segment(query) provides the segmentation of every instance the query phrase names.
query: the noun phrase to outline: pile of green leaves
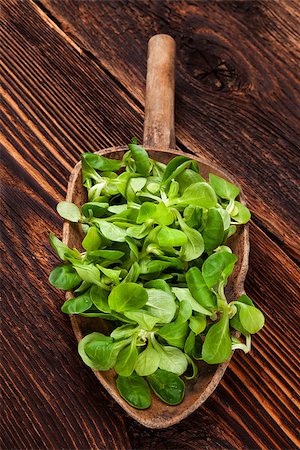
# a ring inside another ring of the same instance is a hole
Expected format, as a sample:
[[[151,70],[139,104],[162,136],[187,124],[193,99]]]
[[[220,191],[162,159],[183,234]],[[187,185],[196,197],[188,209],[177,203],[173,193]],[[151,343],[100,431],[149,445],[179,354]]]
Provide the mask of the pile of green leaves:
[[[258,332],[264,324],[264,317],[246,294],[227,303],[224,289],[238,259],[225,243],[236,230],[250,219],[249,210],[237,200],[240,188],[211,173],[207,182],[201,175],[197,163],[185,156],[176,156],[166,165],[150,159],[146,151],[133,140],[122,160],[112,160],[96,154],[86,153],[82,155],[83,184],[87,189],[89,201],[79,208],[71,202],[60,202],[56,209],[64,219],[80,223],[85,234],[81,249],[70,249],[51,233],[50,242],[63,262],[52,271],[49,278],[52,285],[60,289],[73,290],[74,298],[67,300],[61,308],[64,313],[105,319],[111,321],[113,329],[109,337],[97,331],[88,335],[79,342],[79,353],[86,365],[95,370],[106,371],[113,368],[117,374],[116,385],[122,397],[131,405],[141,409],[148,408],[151,403],[150,387],[163,402],[174,406],[183,400],[185,385],[181,376],[188,380],[196,378],[198,370],[195,360],[202,360],[209,364],[222,363],[229,358],[233,349],[250,350],[251,334]],[[235,337],[231,330],[240,331],[242,338]]]

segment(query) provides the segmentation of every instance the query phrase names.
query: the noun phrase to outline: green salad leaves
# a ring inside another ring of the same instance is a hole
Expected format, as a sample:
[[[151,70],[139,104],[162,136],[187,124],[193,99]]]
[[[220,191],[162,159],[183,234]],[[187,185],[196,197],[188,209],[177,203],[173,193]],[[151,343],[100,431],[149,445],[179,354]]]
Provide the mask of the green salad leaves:
[[[66,300],[61,309],[63,313],[108,320],[112,330],[109,337],[97,331],[87,335],[79,342],[78,351],[85,364],[95,370],[106,371],[114,368],[116,375],[116,385],[122,397],[135,408],[146,409],[151,405],[151,391],[161,400],[170,405],[177,405],[183,400],[186,382],[200,375],[196,361],[200,360],[212,365],[226,361],[234,349],[250,350],[252,334],[256,333],[264,326],[264,316],[247,295],[226,301],[225,288],[238,260],[230,248],[230,237],[251,218],[247,207],[238,201],[239,187],[211,173],[208,181],[201,176],[196,162],[184,156],[176,156],[167,165],[149,158],[148,153],[134,140],[121,160],[112,160],[96,154],[86,153],[82,155],[82,167],[83,185],[87,188],[88,202],[79,206],[65,201],[58,203],[57,212],[66,220],[79,224],[84,233],[81,249],[70,249],[51,233],[49,241],[63,262],[50,273],[49,282],[58,289],[73,290],[73,298]]]

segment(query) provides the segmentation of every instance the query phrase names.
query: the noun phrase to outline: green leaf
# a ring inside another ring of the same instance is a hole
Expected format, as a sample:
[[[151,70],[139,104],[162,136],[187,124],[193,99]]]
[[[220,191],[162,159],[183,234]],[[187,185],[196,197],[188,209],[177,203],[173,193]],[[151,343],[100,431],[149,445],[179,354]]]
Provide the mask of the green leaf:
[[[208,288],[200,270],[198,267],[191,267],[186,274],[186,280],[188,288],[191,293],[192,297],[204,308],[211,311],[216,307],[216,301],[215,297],[212,292]]]
[[[172,291],[178,299],[180,302],[185,301],[187,301],[191,306],[193,311],[195,311],[209,316],[213,313],[208,309],[204,308],[201,304],[197,302],[191,294],[188,288],[178,288],[172,287]]]
[[[138,375],[143,376],[148,376],[155,372],[158,368],[160,357],[158,352],[152,347],[148,345],[148,347],[143,351],[139,354],[136,362],[135,369]]]
[[[190,158],[183,156],[177,156],[170,160],[166,167],[163,175],[162,182],[165,186],[167,184],[168,180],[171,180],[171,178],[174,178],[174,173],[177,168],[181,166],[183,171],[186,166],[182,166],[182,164],[187,162],[188,164],[191,162]],[[178,172],[177,175],[179,174]]]
[[[91,287],[91,283],[90,283],[83,281],[82,282],[79,287],[74,290],[74,293],[82,293],[86,291]]]
[[[138,239],[140,239],[144,238],[148,234],[150,230],[152,225],[150,224],[145,223],[141,225],[136,225],[128,227],[126,232],[128,236]]]
[[[108,284],[111,284],[111,282],[116,285],[119,284],[120,277],[121,273],[121,270],[112,269],[103,267],[101,265],[97,264],[98,269],[108,278],[112,281],[110,282],[105,281],[107,285]]]
[[[223,221],[223,225],[224,235],[223,239],[225,239],[226,232],[226,230],[229,235],[229,231],[231,220],[231,218],[229,212],[225,209],[224,209],[219,205],[217,205],[217,210],[221,216]]]
[[[97,170],[105,172],[114,172],[118,170],[122,167],[122,161],[115,160],[107,158],[103,156],[93,153],[83,153],[81,156],[82,160],[83,160],[91,167]]]
[[[156,333],[161,337],[170,345],[183,349],[185,341],[187,336],[188,330],[188,324],[187,322],[183,323],[172,322],[165,325],[161,328],[160,327],[159,331]]]
[[[176,202],[181,205],[189,205],[198,206],[204,208],[210,208],[215,206],[217,202],[217,198],[215,192],[209,184],[205,182],[198,182],[186,188],[182,195]]]
[[[52,246],[60,258],[65,261],[71,258],[77,258],[81,259],[81,254],[75,249],[72,250],[68,247],[51,232],[50,235],[49,239]]]
[[[239,314],[240,323],[245,330],[251,334],[257,333],[264,325],[265,320],[263,315],[261,311],[257,308],[244,303],[239,302],[235,302],[236,305],[239,305],[240,309]]]
[[[156,212],[154,217],[156,221],[159,225],[163,225],[167,226],[172,224],[174,221],[174,216],[170,210],[167,207],[164,202],[160,202],[156,207]]]
[[[90,295],[92,302],[96,307],[99,310],[106,313],[110,313],[111,311],[108,305],[108,291],[99,286],[93,284],[90,291]]]
[[[134,202],[136,198],[136,194],[143,189],[143,188],[146,184],[146,178],[138,177],[131,177],[128,182],[127,184],[126,191],[126,197],[128,202],[132,201]]]
[[[130,345],[129,345],[122,350],[120,352],[118,355],[116,364],[114,366],[116,373],[122,376],[126,377],[130,376],[133,372],[137,361],[138,355],[138,351],[136,347],[136,339],[133,339]]]
[[[50,274],[49,279],[50,284],[59,289],[68,290],[72,289],[80,284],[81,280],[82,281],[80,277],[73,268],[71,264],[62,264],[53,269]]]
[[[96,266],[92,264],[85,264],[73,263],[73,266],[76,271],[82,280],[91,283],[97,284],[101,287],[100,277],[100,273]]]
[[[163,225],[157,235],[157,239],[158,243],[161,247],[173,247],[180,246],[187,243],[188,239],[186,235],[183,231],[171,228]]]
[[[107,210],[107,211],[115,214],[119,214],[124,212],[127,211],[127,204],[123,204],[119,205],[113,205],[108,207]]]
[[[232,219],[236,222],[240,224],[245,224],[250,220],[251,216],[251,214],[248,208],[243,204],[237,201],[234,201],[234,208],[231,214]]]
[[[251,306],[255,306],[253,302],[246,294],[242,294],[237,300],[237,301]]]
[[[81,339],[78,345],[78,351],[84,363],[88,366],[95,370],[99,370],[104,371],[108,370],[114,366],[116,362],[119,351],[115,346],[112,338],[104,335],[100,333],[95,332],[88,335]]]
[[[189,335],[186,340],[184,347],[184,353],[190,356],[194,355],[193,354],[193,352],[195,345],[195,333],[192,331],[190,331]]]
[[[125,400],[128,403],[132,406],[138,409],[146,409],[150,407],[151,403],[151,395],[149,387],[145,380],[134,372],[130,377],[123,377],[119,375],[116,381],[116,386],[120,394]]]
[[[149,258],[145,258],[141,259],[139,264],[140,268],[140,273],[143,274],[147,274],[158,273],[172,266],[172,262],[166,261],[156,260],[152,260]]]
[[[129,144],[128,147],[131,152],[136,164],[136,172],[137,172],[142,175],[146,176],[149,174],[151,166],[150,160],[148,154],[144,149],[142,146],[135,144]]]
[[[170,405],[175,405],[180,404],[184,396],[185,391],[185,387],[184,383],[179,376],[173,373],[166,371],[158,369],[155,373],[147,377],[147,381],[148,381],[152,389],[159,398],[166,403]]]
[[[105,185],[106,184],[105,180],[102,180],[102,177],[98,174],[94,168],[90,166],[86,160],[85,155],[84,157],[85,153],[81,155],[82,163],[82,174],[83,186],[87,187],[89,189],[91,188],[93,183],[92,180],[96,181],[96,183],[100,183],[102,182],[100,189],[97,189],[96,195],[94,196],[100,196],[101,190]],[[90,196],[89,199],[91,199]]]
[[[205,227],[202,233],[206,252],[212,251],[220,245],[222,244],[224,236],[224,225],[222,217],[220,211],[216,208],[210,208],[207,213],[207,218]]]
[[[186,370],[188,365],[186,358],[183,352],[179,349],[174,347],[168,346],[159,346],[161,350],[159,352],[160,357],[159,366],[160,369],[175,373],[175,374],[179,375],[183,374]],[[155,347],[156,351],[158,349]]]
[[[150,314],[158,318],[160,323],[169,323],[173,318],[175,314],[176,310],[176,306],[173,294],[164,291],[159,289],[145,289],[148,295],[148,299],[145,308]]]
[[[239,317],[239,313],[237,312],[230,320],[230,327],[231,327],[236,330],[243,334],[245,336],[249,334],[243,327],[241,324]],[[238,311],[238,306],[237,309]]]
[[[199,229],[201,225],[201,221],[203,213],[203,212],[202,208],[190,205],[186,207],[185,208],[183,214],[186,221],[186,224],[190,227],[195,229]]]
[[[158,318],[150,314],[146,311],[142,309],[138,310],[128,311],[123,312],[125,316],[131,320],[135,321],[141,328],[148,331],[152,331],[152,330],[158,321]]]
[[[78,314],[83,312],[90,308],[92,304],[92,301],[89,292],[88,292],[76,297],[72,298],[64,302],[64,303],[61,308],[61,311],[66,314]]]
[[[173,294],[169,285],[165,280],[161,279],[154,279],[156,280],[152,280],[144,284],[145,289],[146,288],[150,288],[159,289],[171,294]]]
[[[229,330],[229,325],[228,314],[227,310],[224,310],[221,318],[218,322],[211,326],[205,338],[202,350],[202,356],[203,360],[209,364],[216,364],[224,362],[230,357],[232,350],[232,345]]]
[[[190,317],[189,324],[190,329],[197,335],[201,333],[205,330],[207,324],[206,319],[207,318],[203,315],[196,315],[198,316],[194,316]]]
[[[96,222],[99,227],[101,234],[106,238],[112,241],[120,242],[124,242],[127,235],[126,231],[117,226],[112,223],[103,221]]]
[[[90,217],[94,217],[98,218],[102,217],[106,214],[109,204],[107,203],[91,202],[87,202],[89,203],[85,203],[82,207],[82,213],[85,217],[89,218]]]
[[[85,250],[91,252],[89,251],[97,250],[101,245],[101,238],[98,231],[96,227],[92,226],[91,226],[82,242],[82,246]]]
[[[229,200],[234,199],[239,195],[240,191],[238,187],[222,178],[217,176],[213,174],[209,174],[209,181],[215,191],[221,198]]]
[[[58,203],[57,207],[57,211],[61,217],[72,222],[77,222],[81,219],[81,214],[79,209],[74,203],[66,201],[63,201]]]
[[[156,206],[154,203],[148,202],[144,202],[141,206],[141,207],[138,214],[137,221],[136,219],[137,224],[142,224],[147,220],[151,219],[155,216],[156,212]]]
[[[198,173],[193,170],[189,169],[185,169],[185,170],[178,175],[177,174],[176,180],[178,181],[180,188],[180,193],[182,194],[187,187],[193,184],[200,182],[205,182],[205,179]]]
[[[185,379],[190,380],[192,380],[196,378],[198,374],[198,368],[194,361],[190,358],[190,356],[186,354],[186,357],[188,362],[188,366],[185,376],[184,374]]]
[[[221,282],[225,283],[232,272],[236,261],[237,261],[237,256],[233,254],[226,251],[221,251],[213,254],[207,258],[203,264],[202,269],[202,274],[206,284],[210,288],[215,286]]]
[[[137,281],[141,271],[140,268],[139,264],[137,262],[133,262],[133,263],[128,273],[124,279],[123,278],[122,283],[128,283],[132,282],[134,283]]]
[[[184,261],[191,261],[200,257],[204,250],[204,243],[202,235],[196,230],[186,225],[183,230],[188,240],[186,244],[183,244],[181,249],[180,256]]]
[[[102,258],[105,259],[112,261],[116,261],[123,257],[125,253],[121,251],[115,250],[94,250],[89,252],[89,256]]]
[[[110,336],[115,340],[123,340],[127,338],[132,336],[138,329],[138,327],[134,324],[125,324],[121,326],[116,328],[111,332]]]
[[[190,317],[191,317],[192,313],[192,307],[189,301],[184,300],[180,302],[178,315],[176,319],[176,323],[178,323],[178,324],[187,322]]]
[[[147,303],[148,299],[148,295],[147,291],[141,286],[135,283],[126,283],[124,284],[120,284],[113,289],[109,295],[108,300],[109,307],[113,310],[120,312],[129,311],[133,311],[143,307]]]

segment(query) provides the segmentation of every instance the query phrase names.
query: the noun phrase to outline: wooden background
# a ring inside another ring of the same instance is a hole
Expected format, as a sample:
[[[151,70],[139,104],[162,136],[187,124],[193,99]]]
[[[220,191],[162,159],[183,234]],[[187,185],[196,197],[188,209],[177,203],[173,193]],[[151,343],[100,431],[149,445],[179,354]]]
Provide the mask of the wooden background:
[[[3,76],[2,159],[3,239],[7,252],[3,260],[3,358],[2,449],[13,449],[289,449],[297,448],[297,368],[299,273],[296,263],[299,259],[299,134],[299,24],[300,6],[298,0],[243,1],[85,0],[1,0],[1,71]],[[178,147],[187,152],[201,153],[231,173],[240,181],[252,212],[250,268],[246,285],[247,292],[266,315],[266,326],[255,339],[251,355],[236,352],[223,380],[213,395],[191,416],[178,425],[166,430],[147,430],[126,416],[101,387],[92,373],[79,359],[69,321],[60,311],[63,295],[48,284],[47,275],[58,261],[47,240],[50,230],[61,236],[62,222],[54,210],[56,203],[64,198],[69,174],[82,152],[128,143],[133,135],[142,139],[147,40],[157,32],[169,33],[177,40],[176,127]]]

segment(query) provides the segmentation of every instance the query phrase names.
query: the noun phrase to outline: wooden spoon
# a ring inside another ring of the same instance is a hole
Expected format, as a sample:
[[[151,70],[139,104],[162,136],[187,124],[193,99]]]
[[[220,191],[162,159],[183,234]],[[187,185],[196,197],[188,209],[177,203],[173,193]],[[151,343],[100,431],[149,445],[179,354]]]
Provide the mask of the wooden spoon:
[[[175,41],[170,36],[161,34],[151,38],[148,45],[148,55],[146,89],[146,98],[144,132],[144,146],[152,158],[166,163],[176,155],[183,155],[183,153],[175,150],[174,113],[174,89]],[[218,365],[208,365],[204,363],[199,363],[199,374],[196,380],[186,382],[186,394],[182,403],[177,406],[168,406],[153,396],[152,406],[146,410],[139,410],[135,409],[125,402],[116,389],[115,382],[116,375],[114,370],[103,372],[95,371],[95,375],[110,394],[130,416],[145,426],[151,428],[163,428],[171,426],[185,418],[199,407],[210,395],[214,391],[221,379],[229,363],[229,361]],[[248,227],[243,225],[231,239],[230,246],[238,257],[238,261],[226,289],[228,299],[233,300],[244,293],[244,281],[248,267],[248,256],[249,250]],[[74,332],[78,341],[87,334],[94,331],[109,333],[109,326],[104,320],[93,318],[86,318],[73,315],[71,321]],[[82,184],[81,173],[81,161],[75,167],[70,177],[66,199],[78,205],[85,203],[87,196]],[[65,222],[63,232],[63,242],[70,247],[80,248],[83,237],[80,225],[71,223]],[[207,178],[210,172],[225,178],[233,183],[238,184],[232,177],[203,158],[189,155],[193,159],[200,163],[201,174]],[[97,153],[116,159],[121,159],[127,147],[114,147],[103,150]],[[242,191],[239,200],[244,203]],[[73,295],[69,291],[67,299]]]

